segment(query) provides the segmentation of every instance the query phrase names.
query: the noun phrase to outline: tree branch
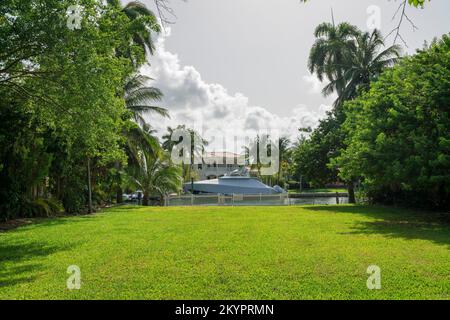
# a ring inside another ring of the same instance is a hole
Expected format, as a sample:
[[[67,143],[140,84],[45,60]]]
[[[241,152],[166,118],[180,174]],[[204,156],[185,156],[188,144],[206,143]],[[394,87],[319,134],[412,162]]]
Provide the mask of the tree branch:
[[[386,39],[392,35],[395,34],[393,44],[395,45],[399,39],[403,42],[403,43],[408,49],[408,46],[405,40],[401,34],[401,27],[404,22],[405,19],[409,22],[413,29],[413,31],[417,30],[418,28],[414,23],[409,17],[406,12],[407,4],[408,4],[408,0],[402,0],[402,1],[396,11],[391,20],[395,20],[400,12],[402,12],[401,13],[397,27],[396,27],[384,38]]]

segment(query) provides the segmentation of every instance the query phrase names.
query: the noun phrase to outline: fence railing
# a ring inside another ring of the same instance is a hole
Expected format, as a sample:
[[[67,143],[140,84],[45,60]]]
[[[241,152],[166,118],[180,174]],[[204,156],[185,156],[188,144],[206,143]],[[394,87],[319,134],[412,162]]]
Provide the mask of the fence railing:
[[[343,193],[329,194],[317,194],[316,196],[309,194],[298,194],[292,195],[286,193],[282,194],[265,195],[263,194],[251,195],[238,194],[228,195],[217,194],[211,195],[173,195],[165,197],[165,206],[278,206],[301,205],[329,205],[344,204],[348,203],[348,195]]]
[[[260,206],[281,206],[290,205],[288,193],[284,194],[279,194],[267,195],[263,194],[253,195],[236,194],[230,195],[224,195],[220,194],[214,195],[173,195],[165,197],[165,206]]]

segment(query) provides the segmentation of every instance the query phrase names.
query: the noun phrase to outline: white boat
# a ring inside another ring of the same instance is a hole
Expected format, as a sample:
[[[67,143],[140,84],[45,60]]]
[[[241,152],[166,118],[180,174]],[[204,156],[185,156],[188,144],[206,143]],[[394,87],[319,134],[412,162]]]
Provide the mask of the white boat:
[[[247,170],[240,172],[237,170],[228,175],[216,179],[199,181],[193,183],[184,183],[184,191],[196,194],[222,194],[226,195],[239,194],[253,195],[264,194],[277,194],[286,192],[283,189],[277,186],[273,188],[266,185],[260,181],[249,176]]]

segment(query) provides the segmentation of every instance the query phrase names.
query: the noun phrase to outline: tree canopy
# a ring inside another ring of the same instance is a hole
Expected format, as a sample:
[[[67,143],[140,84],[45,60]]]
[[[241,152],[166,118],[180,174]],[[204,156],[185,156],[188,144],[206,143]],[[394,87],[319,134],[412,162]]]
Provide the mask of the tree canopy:
[[[42,200],[55,204],[60,203],[68,213],[84,211],[88,203],[101,204],[109,201],[120,181],[116,181],[117,171],[128,165],[130,154],[127,141],[136,137],[132,132],[142,134],[140,142],[148,144],[133,144],[143,152],[160,146],[149,137],[153,132],[140,129],[146,125],[142,117],[143,112],[153,111],[166,116],[166,110],[152,103],[161,99],[161,91],[148,85],[151,80],[138,75],[139,68],[146,60],[146,54],[153,51],[152,33],[160,31],[155,15],[139,2],[133,2],[122,8],[120,1],[79,0],[78,4],[82,8],[79,28],[68,28],[68,18],[73,1],[65,0],[43,0],[37,1],[3,0],[0,5],[0,104],[0,118],[3,123],[0,133],[1,157],[0,219],[23,215],[34,215]]]
[[[444,207],[449,205],[450,181],[449,171],[450,163],[450,139],[449,135],[450,121],[449,117],[450,105],[450,37],[446,34],[443,39],[434,43],[427,49],[419,51],[416,55],[404,59],[392,69],[387,69],[377,81],[373,83],[370,90],[354,100],[346,103],[345,107],[346,119],[343,128],[346,133],[346,148],[334,162],[340,171],[340,176],[344,179],[354,176],[360,176],[372,199],[391,202],[407,202],[418,205],[429,205],[433,207]]]

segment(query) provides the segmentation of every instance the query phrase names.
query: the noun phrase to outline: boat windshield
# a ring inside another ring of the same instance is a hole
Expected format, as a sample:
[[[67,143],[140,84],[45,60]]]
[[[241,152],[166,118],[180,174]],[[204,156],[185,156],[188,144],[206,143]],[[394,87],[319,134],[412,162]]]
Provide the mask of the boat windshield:
[[[246,168],[242,168],[244,169],[239,169],[235,170],[230,173],[225,175],[225,177],[248,177],[249,175],[249,170]]]

